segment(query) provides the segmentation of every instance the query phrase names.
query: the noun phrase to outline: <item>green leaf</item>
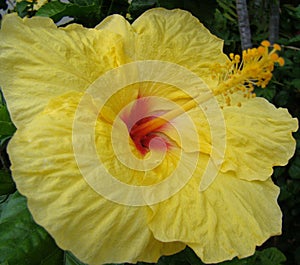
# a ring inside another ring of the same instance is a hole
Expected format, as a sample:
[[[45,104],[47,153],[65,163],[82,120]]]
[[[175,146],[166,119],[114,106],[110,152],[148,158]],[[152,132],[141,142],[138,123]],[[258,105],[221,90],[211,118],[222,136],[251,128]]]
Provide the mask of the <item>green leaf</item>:
[[[300,19],[300,5],[298,5],[295,9],[295,17],[299,19]]]
[[[296,156],[294,160],[291,163],[291,165],[288,172],[291,177],[291,178],[296,179],[300,179],[300,156]]]
[[[300,89],[300,79],[299,78],[295,78],[297,79],[292,80],[291,85],[293,85],[295,88]]]
[[[277,95],[275,97],[275,102],[276,102],[278,106],[286,106],[286,103],[287,105],[289,99],[289,95],[288,91],[284,90],[280,90],[282,91],[279,91]]]
[[[40,265],[60,265],[60,264],[64,265],[62,259],[63,255],[63,251],[60,249],[58,248],[51,253],[51,254],[41,261]]]
[[[66,251],[65,254],[64,265],[85,265],[87,264],[83,263],[79,260],[70,252]]]
[[[169,9],[180,8],[184,9],[184,0],[157,0],[157,5],[161,7],[163,7]],[[193,1],[185,1],[188,2],[195,2]]]
[[[242,259],[240,259],[236,258],[230,261],[219,263],[221,265],[282,265],[282,263],[286,261],[286,259],[283,253],[281,252],[276,248],[272,247],[272,248],[265,249],[261,251],[256,251],[254,255],[250,257]]]
[[[34,222],[30,213],[27,208],[26,198],[22,196],[16,191],[5,203],[2,209],[0,220],[0,264],[6,262],[11,265],[27,265],[54,264],[58,265],[62,263],[63,259],[63,252],[59,250],[54,241],[45,230]],[[48,261],[50,257],[51,262]]]
[[[221,0],[217,0],[218,5],[222,10],[223,8],[223,12],[222,12],[225,17],[232,22],[237,22],[237,15],[235,3],[232,1]]]
[[[190,265],[204,265],[200,259],[194,252],[192,249],[188,248],[186,248],[185,251],[186,260],[188,261]]]
[[[12,122],[8,122],[0,121],[0,134],[1,136],[5,136],[9,135],[10,136],[14,133],[16,129],[13,123]]]
[[[0,134],[0,148],[4,146],[4,145],[11,137],[11,135],[7,136],[1,136]]]
[[[9,113],[7,109],[6,105],[1,104],[0,107],[0,121],[4,121],[9,122],[11,121]]]
[[[15,184],[11,177],[10,173],[3,170],[0,170],[0,195],[3,195],[10,194],[15,191]]]
[[[74,1],[69,1],[80,6],[89,6],[94,4],[95,2],[95,0],[72,0]]]
[[[212,29],[214,22],[214,16],[217,6],[217,1],[215,0],[204,0],[200,1],[184,1],[183,0],[184,4],[183,8],[189,11],[201,21],[208,29],[212,30]]]
[[[276,248],[274,247],[270,248],[269,248],[262,251],[258,251],[256,255],[257,255],[257,260],[255,264],[262,265],[279,265],[283,264],[286,260],[286,258],[283,253]]]
[[[298,35],[288,40],[288,44],[292,45],[296,43],[299,43],[300,41],[300,35]]]
[[[271,84],[266,88],[260,88],[260,87],[255,89],[255,94],[259,97],[263,97],[270,101],[273,99],[276,93],[276,86],[272,84]]]
[[[93,17],[91,18],[97,19],[99,7],[95,1],[92,2],[95,4],[88,6],[87,5],[81,6],[76,4],[68,3],[64,3],[54,0],[44,5],[37,11],[36,16],[50,17],[51,18],[56,22],[57,22],[61,19],[66,16],[83,19],[86,18]],[[87,3],[89,2],[85,2],[85,4]]]
[[[30,5],[31,4],[26,1],[20,1],[22,2],[17,2],[16,5],[16,9],[19,16],[22,17],[22,18],[26,16],[28,12],[27,11],[30,6]]]
[[[37,11],[36,16],[48,17],[52,18],[57,16],[59,17],[63,17],[64,15],[62,14],[66,11],[67,5],[68,4],[62,3],[59,1],[52,1],[50,2],[45,4]],[[57,22],[59,20],[58,18]]]
[[[155,7],[157,3],[157,0],[132,0],[132,1],[128,9],[128,11],[131,15],[133,19],[137,18],[139,16],[144,12],[149,9]]]
[[[0,217],[1,215],[3,210],[5,205],[6,205],[7,200],[9,197],[9,195],[0,195]]]
[[[16,129],[14,125],[11,121],[9,113],[6,106],[4,105],[0,105],[0,138],[3,138],[3,136],[10,136],[14,133]]]

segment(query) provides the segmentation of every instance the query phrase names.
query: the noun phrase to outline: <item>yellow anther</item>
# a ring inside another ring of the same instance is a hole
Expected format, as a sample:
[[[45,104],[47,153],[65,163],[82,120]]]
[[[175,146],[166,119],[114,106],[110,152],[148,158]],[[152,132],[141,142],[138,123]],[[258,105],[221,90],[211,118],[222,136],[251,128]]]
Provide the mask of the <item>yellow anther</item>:
[[[232,61],[234,57],[234,53],[230,53],[229,56]]]
[[[240,55],[235,55],[234,58],[237,63],[241,62],[240,61]]]
[[[274,62],[278,61],[279,57],[278,54],[274,53],[272,55],[271,53],[271,58]]]
[[[281,57],[279,57],[277,61],[281,67],[282,66],[283,66],[285,62],[283,58]]]
[[[238,102],[237,105],[239,107],[243,106],[242,105],[241,102]]]
[[[282,50],[281,49],[281,46],[277,44],[273,44],[273,48],[278,51]]]
[[[270,43],[268,40],[265,40],[261,42],[261,45],[265,47],[270,47],[271,44]]]
[[[265,47],[261,46],[258,47],[258,52],[262,55],[265,53],[266,49]]]

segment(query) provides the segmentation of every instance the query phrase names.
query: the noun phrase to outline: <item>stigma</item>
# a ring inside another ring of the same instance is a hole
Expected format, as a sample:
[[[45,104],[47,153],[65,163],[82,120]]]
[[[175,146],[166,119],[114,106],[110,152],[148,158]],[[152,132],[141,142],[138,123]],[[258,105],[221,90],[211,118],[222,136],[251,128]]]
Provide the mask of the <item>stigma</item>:
[[[162,123],[160,118],[155,116],[149,116],[144,118],[143,118],[134,124],[132,128],[130,129],[129,134],[135,145],[137,150],[144,156],[152,149],[160,150],[164,152],[170,145],[167,138],[163,133],[164,127],[168,122],[166,120]]]

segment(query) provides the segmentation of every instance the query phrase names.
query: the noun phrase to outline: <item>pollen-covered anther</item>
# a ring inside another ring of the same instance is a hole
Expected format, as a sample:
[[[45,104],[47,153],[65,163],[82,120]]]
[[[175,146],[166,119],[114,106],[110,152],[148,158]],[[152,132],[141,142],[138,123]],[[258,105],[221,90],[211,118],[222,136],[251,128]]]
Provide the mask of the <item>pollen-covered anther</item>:
[[[270,47],[271,44],[270,43],[268,40],[265,40],[261,42],[261,45],[264,47]]]
[[[283,58],[281,57],[279,57],[277,61],[280,66],[283,66],[284,64],[285,63]]]
[[[271,53],[271,58],[275,63],[277,61],[279,57],[278,54],[274,53],[272,55]]]
[[[282,50],[281,49],[281,46],[277,44],[273,44],[273,48],[278,51]]]
[[[235,55],[232,53],[229,55],[230,61],[223,65],[219,65],[213,69],[213,75],[219,82],[218,86],[213,91],[216,96],[221,94],[225,97],[225,101],[228,102],[225,95],[225,92],[234,91],[241,91],[245,94],[247,98],[250,98],[255,86],[265,88],[271,79],[274,68],[274,64],[278,63],[281,67],[284,63],[283,58],[276,53],[281,50],[278,44],[271,45],[269,41],[264,40],[258,48],[255,48],[244,50],[242,54],[242,60],[239,55]]]

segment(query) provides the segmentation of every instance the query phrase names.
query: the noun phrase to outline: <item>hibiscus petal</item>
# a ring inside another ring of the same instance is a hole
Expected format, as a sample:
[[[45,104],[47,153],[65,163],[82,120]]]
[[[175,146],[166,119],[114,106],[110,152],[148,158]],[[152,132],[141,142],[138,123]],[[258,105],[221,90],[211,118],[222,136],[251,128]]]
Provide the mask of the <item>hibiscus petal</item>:
[[[193,179],[179,193],[168,200],[157,205],[151,206],[153,212],[149,219],[149,226],[156,238],[161,241],[167,242],[176,240],[181,241],[193,248],[197,255],[206,263],[217,263],[226,260],[231,259],[236,256],[243,257],[249,256],[254,253],[256,245],[260,245],[272,235],[277,235],[281,233],[281,219],[282,215],[279,207],[277,203],[277,199],[279,192],[279,188],[274,185],[270,179],[264,182],[239,180],[232,175],[225,174],[220,173],[210,187],[203,192],[199,192],[198,187],[199,180]]]
[[[96,29],[107,30],[113,32],[122,36],[124,43],[124,51],[127,56],[128,56],[128,60],[130,61],[135,58],[135,50],[134,43],[135,33],[129,22],[122,16],[117,14],[115,14],[105,18],[100,24],[95,27]]]
[[[286,165],[293,154],[295,150],[295,141],[292,136],[292,132],[294,132],[298,129],[297,119],[293,119],[286,109],[276,108],[266,100],[262,98],[254,98],[243,102],[241,107],[234,106],[224,107],[224,116],[226,121],[227,131],[227,147],[225,157],[225,161],[222,168],[222,172],[234,171],[237,177],[248,180],[266,180],[273,172],[272,166],[281,166]]]
[[[172,11],[160,8],[156,8],[145,12],[134,22],[132,26],[138,35],[136,46],[137,59],[159,59],[173,62],[186,67],[202,76],[198,71],[202,72],[200,68],[207,67],[213,61],[217,62],[220,61],[224,62],[227,58],[222,52],[223,44],[223,40],[219,39],[213,35],[189,12],[177,9]],[[149,47],[149,42],[152,45]]]
[[[184,248],[184,244],[175,242],[169,243],[163,243],[155,239],[147,226],[148,207],[134,207],[117,204],[106,199],[94,191],[87,183],[79,171],[74,155],[72,140],[72,126],[77,105],[82,95],[76,92],[72,92],[58,98],[51,100],[45,111],[39,114],[25,127],[21,127],[14,136],[8,148],[12,163],[12,173],[19,189],[28,199],[28,206],[36,222],[45,227],[54,238],[59,246],[64,249],[70,250],[82,261],[92,265],[107,263],[136,262],[140,260],[151,262],[156,262],[160,256],[176,253]],[[84,114],[93,114],[95,110],[91,104]],[[83,115],[78,118],[85,120],[88,116]],[[84,143],[81,148],[85,148],[90,143]]]
[[[204,235],[202,231],[203,236],[196,245],[193,243],[189,244],[205,263],[215,263],[220,262],[226,259],[230,259],[236,256],[242,258],[253,255],[255,251],[255,247],[263,244],[269,237],[281,234],[282,214],[277,202],[279,192],[279,188],[269,179],[263,182],[257,181],[250,182],[236,179],[228,175],[220,174],[212,185],[212,188],[199,195],[205,199],[205,203],[201,205],[205,212],[207,225],[209,229]]]
[[[50,99],[56,96],[71,90],[83,91],[97,78],[106,71],[123,63],[123,50],[121,41],[119,36],[111,32],[92,29],[87,29],[79,25],[71,25],[64,28],[57,28],[51,19],[47,18],[39,17],[21,19],[15,13],[4,17],[0,34],[0,83],[4,93],[10,112],[13,121],[17,127],[30,121],[38,113],[42,110]]]
[[[227,56],[222,53],[223,41],[210,33],[191,13],[179,9],[173,10],[169,10],[161,8],[156,8],[147,11],[134,21],[131,27],[129,23],[123,18],[117,15],[106,18],[103,22],[99,24],[97,28],[110,30],[121,35],[124,39],[126,49],[126,53],[133,60],[158,60],[167,61],[181,65],[196,73],[210,85],[215,84],[211,78],[211,74],[209,68],[212,62],[217,63],[223,63],[228,60]]]

